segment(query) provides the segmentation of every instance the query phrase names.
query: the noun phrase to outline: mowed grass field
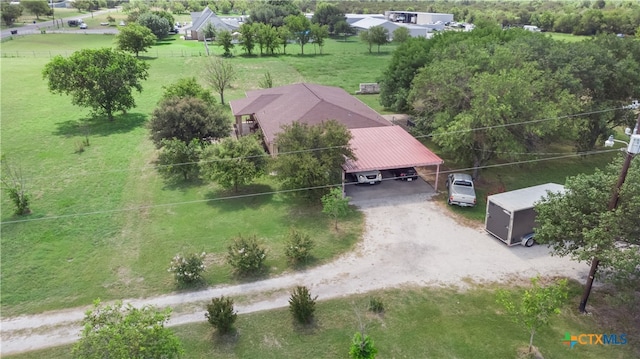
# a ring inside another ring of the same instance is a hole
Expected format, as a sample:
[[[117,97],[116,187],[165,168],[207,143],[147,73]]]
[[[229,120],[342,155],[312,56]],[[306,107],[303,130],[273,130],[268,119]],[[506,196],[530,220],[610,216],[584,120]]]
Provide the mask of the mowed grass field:
[[[318,205],[302,204],[278,194],[253,196],[233,200],[225,198],[236,194],[219,189],[215,184],[168,185],[154,171],[155,150],[148,138],[146,122],[162,94],[162,87],[188,75],[200,78],[207,58],[199,56],[179,57],[163,55],[162,51],[187,51],[203,44],[173,38],[160,44],[144,58],[151,64],[149,79],[143,83],[144,91],[136,96],[137,107],[110,123],[90,118],[88,109],[72,106],[69,97],[50,94],[40,72],[50,59],[47,51],[72,52],[79,49],[112,46],[115,37],[106,35],[47,34],[19,37],[3,43],[2,55],[17,51],[32,57],[1,57],[2,153],[9,162],[22,168],[32,195],[32,215],[16,218],[7,196],[2,196],[2,309],[5,316],[90,304],[94,298],[109,299],[147,296],[175,290],[172,275],[166,271],[174,254],[207,251],[210,268],[205,277],[210,285],[234,281],[223,259],[226,248],[232,236],[257,234],[269,249],[270,274],[289,270],[283,251],[284,237],[291,227],[312,234],[317,243],[315,264],[348,250],[361,237],[362,217],[356,212],[342,224],[336,233]],[[243,97],[246,90],[256,89],[265,71],[271,72],[275,86],[304,81],[340,86],[353,93],[361,82],[373,82],[390,56],[390,46],[383,55],[369,55],[365,46],[357,42],[329,41],[322,55],[296,56],[299,47],[289,46],[286,55],[278,57],[237,57],[230,59],[239,77],[225,94],[226,100]],[[252,186],[242,189],[242,195],[276,191],[278,187],[271,178],[265,177]],[[81,154],[75,152],[86,135],[90,143]],[[351,61],[356,65],[351,71],[346,65]],[[313,46],[307,45],[306,52],[313,52]]]
[[[424,288],[420,289],[408,288],[385,291],[325,301],[320,298],[316,306],[316,319],[311,327],[301,327],[295,324],[287,308],[242,315],[237,318],[235,334],[219,337],[203,317],[202,322],[173,328],[185,346],[185,359],[218,358],[292,359],[305,358],[346,358],[354,333],[362,328],[373,339],[379,358],[523,358],[516,353],[527,349],[529,334],[525,328],[512,322],[502,306],[496,302],[495,287],[477,287],[463,292],[449,289]],[[620,333],[621,324],[610,325],[598,322],[599,315],[586,316],[575,313],[580,293],[580,284],[571,283],[570,303],[563,307],[560,315],[552,318],[549,326],[540,328],[535,335],[534,344],[545,358],[612,358],[620,359],[637,357],[637,345],[633,341],[631,333],[627,333],[629,345],[580,345],[570,348],[563,343],[565,333],[576,335],[583,333]],[[60,347],[12,356],[13,359],[68,358],[72,346]],[[378,315],[367,311],[369,299],[372,295],[384,301],[385,313]]]
[[[96,298],[111,299],[148,296],[176,290],[171,274],[166,271],[174,254],[206,251],[209,268],[205,275],[208,285],[237,282],[224,262],[224,252],[231,236],[256,234],[269,248],[269,275],[293,270],[285,262],[282,243],[291,226],[311,234],[317,243],[313,264],[323,262],[351,248],[362,234],[363,218],[356,211],[334,231],[331,222],[320,213],[320,205],[306,205],[276,193],[235,199],[224,199],[235,194],[218,188],[215,184],[198,183],[176,186],[165,183],[153,169],[155,151],[144,125],[162,93],[162,87],[189,75],[200,79],[206,60],[202,43],[168,39],[143,56],[151,65],[149,80],[145,81],[143,93],[135,95],[138,106],[112,123],[89,119],[89,110],[72,106],[68,97],[50,94],[40,74],[52,53],[113,45],[113,35],[43,35],[17,37],[2,44],[0,63],[1,136],[2,152],[13,164],[20,165],[29,180],[33,213],[25,218],[12,216],[13,209],[4,193],[1,200],[2,317],[89,304]],[[460,292],[442,289],[396,290],[374,294],[383,298],[388,311],[381,318],[364,312],[368,296],[356,297],[319,302],[317,324],[312,330],[295,328],[286,309],[243,315],[238,319],[238,338],[215,339],[205,322],[175,328],[187,350],[186,358],[253,358],[346,357],[351,338],[359,326],[357,312],[380,351],[380,357],[440,357],[491,358],[514,357],[516,349],[527,344],[528,334],[502,314],[502,309],[496,304],[493,288]],[[322,54],[314,54],[313,45],[305,46],[305,56],[299,56],[299,46],[288,45],[287,54],[275,57],[243,56],[239,49],[231,60],[239,75],[232,88],[225,93],[226,100],[243,97],[246,90],[257,89],[264,73],[270,71],[276,86],[303,81],[342,87],[352,94],[361,82],[375,82],[391,57],[392,46],[383,47],[383,54],[369,54],[365,46],[352,37],[348,42],[329,40]],[[598,322],[599,316],[587,317],[574,314],[576,288],[573,301],[565,307],[564,314],[536,335],[536,343],[547,358],[634,358],[633,345],[612,347],[586,346],[570,350],[560,343],[565,333],[613,332],[619,327]],[[480,197],[502,184],[511,190],[545,180],[563,183],[566,176],[591,171],[607,162],[614,155],[603,155],[484,170]],[[242,195],[277,191],[278,185],[268,176],[241,190]],[[68,358],[68,346],[21,355],[16,358]],[[364,102],[381,112],[376,96],[359,96]],[[481,217],[484,209],[481,202],[472,212],[460,210],[461,214]],[[76,153],[77,145],[87,136],[91,144],[81,153]],[[601,290],[592,295],[593,304],[604,304]],[[447,159],[448,169],[462,168]]]

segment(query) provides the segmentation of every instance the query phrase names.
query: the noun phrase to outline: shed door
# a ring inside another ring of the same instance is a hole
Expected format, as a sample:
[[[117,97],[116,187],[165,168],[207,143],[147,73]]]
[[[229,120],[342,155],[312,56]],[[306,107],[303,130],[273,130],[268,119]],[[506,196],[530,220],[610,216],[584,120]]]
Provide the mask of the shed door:
[[[486,230],[491,233],[495,236],[504,241],[508,241],[509,225],[511,216],[510,212],[504,210],[501,207],[490,201],[489,201],[488,205],[486,223]]]

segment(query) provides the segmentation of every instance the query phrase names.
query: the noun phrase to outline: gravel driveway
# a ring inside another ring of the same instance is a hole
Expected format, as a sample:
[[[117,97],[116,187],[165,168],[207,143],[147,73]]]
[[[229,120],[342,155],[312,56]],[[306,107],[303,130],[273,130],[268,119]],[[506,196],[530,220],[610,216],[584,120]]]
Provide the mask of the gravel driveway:
[[[486,234],[482,228],[469,228],[458,223],[441,204],[431,200],[428,191],[413,195],[372,199],[361,196],[354,203],[365,213],[366,227],[363,241],[352,251],[330,263],[301,272],[296,272],[257,282],[231,286],[221,286],[198,292],[175,294],[151,298],[131,300],[134,305],[149,304],[173,307],[174,311],[170,325],[204,321],[204,305],[214,296],[243,296],[236,306],[239,314],[287,306],[290,287],[304,284],[321,300],[404,285],[425,286],[451,286],[466,287],[470,281],[481,282],[505,281],[515,277],[531,277],[537,274],[567,276],[582,280],[588,272],[588,265],[550,256],[547,247],[538,245],[528,248],[518,246],[510,248]],[[2,341],[1,354],[8,354],[70,343],[77,340],[85,307],[36,315],[2,319]]]

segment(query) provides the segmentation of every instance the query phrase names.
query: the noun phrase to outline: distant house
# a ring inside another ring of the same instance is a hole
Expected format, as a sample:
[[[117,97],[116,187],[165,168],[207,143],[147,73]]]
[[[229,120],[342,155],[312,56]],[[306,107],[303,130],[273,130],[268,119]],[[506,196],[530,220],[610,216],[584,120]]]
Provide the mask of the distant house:
[[[192,23],[190,30],[190,35],[191,39],[204,40],[204,30],[207,28],[208,24],[212,24],[217,31],[225,30],[234,33],[239,27],[239,23],[237,19],[220,19],[208,6],[201,12],[195,13],[191,13]]]

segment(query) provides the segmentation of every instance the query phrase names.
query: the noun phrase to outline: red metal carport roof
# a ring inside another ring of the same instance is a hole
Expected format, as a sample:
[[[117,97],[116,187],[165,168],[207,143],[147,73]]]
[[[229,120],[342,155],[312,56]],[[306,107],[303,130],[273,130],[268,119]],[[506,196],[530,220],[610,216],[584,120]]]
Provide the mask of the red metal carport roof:
[[[343,166],[345,172],[349,173],[372,170],[382,170],[407,167],[441,165],[444,161],[432,152],[400,126],[381,126],[383,127],[355,128],[350,130],[352,137],[350,144],[357,159],[356,161],[348,160]]]

